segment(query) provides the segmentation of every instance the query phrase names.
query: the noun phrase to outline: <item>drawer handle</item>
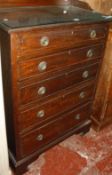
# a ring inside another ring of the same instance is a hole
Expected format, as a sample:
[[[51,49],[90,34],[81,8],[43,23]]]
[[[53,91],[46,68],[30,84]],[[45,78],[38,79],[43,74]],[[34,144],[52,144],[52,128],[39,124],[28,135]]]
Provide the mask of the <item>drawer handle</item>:
[[[48,46],[49,44],[49,38],[45,36],[41,38],[40,42],[41,46]]]
[[[96,30],[92,30],[90,33],[90,38],[92,39],[96,38]]]
[[[80,114],[78,114],[75,116],[75,120],[80,120]]]
[[[87,56],[89,58],[91,58],[93,56],[93,52],[91,48],[89,51],[88,49]]]
[[[81,92],[79,96],[81,99],[85,98],[85,92]]]
[[[82,75],[83,78],[87,78],[89,76],[89,72],[88,71],[84,71]]]
[[[37,117],[42,118],[46,115],[45,114],[44,110],[40,110],[37,114]]]
[[[41,72],[46,70],[47,68],[47,62],[43,61],[41,62],[40,62],[38,66],[38,70]]]
[[[38,95],[44,95],[46,92],[46,88],[44,87],[40,87],[38,91]]]
[[[41,141],[44,139],[44,138],[43,134],[39,134],[36,139],[36,140]]]

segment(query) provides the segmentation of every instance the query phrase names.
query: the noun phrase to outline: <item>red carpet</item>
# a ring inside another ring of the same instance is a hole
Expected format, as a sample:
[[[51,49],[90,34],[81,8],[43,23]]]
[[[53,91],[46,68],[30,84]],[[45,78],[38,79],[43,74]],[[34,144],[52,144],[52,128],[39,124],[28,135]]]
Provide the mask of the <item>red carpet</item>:
[[[101,131],[96,133],[95,131],[91,129],[89,133],[88,133],[84,136],[74,135],[58,145],[47,151],[38,158],[34,163],[29,166],[29,171],[24,175],[112,175],[112,126],[110,126]]]

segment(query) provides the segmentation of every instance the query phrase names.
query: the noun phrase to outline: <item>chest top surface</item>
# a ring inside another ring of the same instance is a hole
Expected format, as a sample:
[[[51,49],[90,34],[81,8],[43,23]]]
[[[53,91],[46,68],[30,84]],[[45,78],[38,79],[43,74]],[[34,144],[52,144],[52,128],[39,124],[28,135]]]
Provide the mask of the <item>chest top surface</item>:
[[[85,24],[101,22],[108,22],[112,20],[112,16],[106,16],[102,14],[92,11],[90,11],[77,7],[70,5],[71,6],[67,5],[68,6],[50,6],[26,7],[7,8],[4,8],[0,10],[0,27],[3,28],[8,31],[24,28],[37,26],[46,25],[62,24],[67,23],[81,24]]]

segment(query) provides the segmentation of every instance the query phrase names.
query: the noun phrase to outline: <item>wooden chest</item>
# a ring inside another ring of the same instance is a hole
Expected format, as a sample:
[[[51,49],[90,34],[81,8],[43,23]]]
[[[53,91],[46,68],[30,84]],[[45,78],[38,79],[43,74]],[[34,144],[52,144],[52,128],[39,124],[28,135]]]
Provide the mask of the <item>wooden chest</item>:
[[[75,133],[80,133],[88,131],[91,123],[90,117],[92,112],[92,105],[94,98],[97,83],[105,48],[106,40],[108,32],[108,23],[110,19],[96,13],[86,11],[72,6],[68,8],[54,6],[56,7],[35,7],[19,8],[7,9],[7,12],[2,11],[0,15],[0,27],[1,49],[3,76],[6,116],[7,133],[10,159],[16,169],[18,174],[20,174],[25,170],[27,165],[41,153],[47,149],[71,135]]]

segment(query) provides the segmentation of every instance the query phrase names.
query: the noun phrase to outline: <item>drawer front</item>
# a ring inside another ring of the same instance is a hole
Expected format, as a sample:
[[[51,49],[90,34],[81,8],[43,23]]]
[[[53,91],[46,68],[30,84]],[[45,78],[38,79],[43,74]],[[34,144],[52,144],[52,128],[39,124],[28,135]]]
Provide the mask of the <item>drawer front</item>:
[[[36,101],[53,94],[54,93],[58,92],[60,90],[64,90],[62,89],[67,88],[74,85],[84,81],[95,77],[97,73],[98,67],[99,64],[97,63],[98,64],[91,65],[87,67],[73,71],[67,72],[63,74],[44,80],[43,81],[36,84],[31,85],[24,87],[20,89],[20,104],[22,105],[30,103],[34,101]]]
[[[89,118],[90,116],[90,109],[91,105],[89,103],[79,108],[77,108],[69,112],[64,114],[57,120],[55,120],[45,125],[44,125],[36,130],[34,130],[30,133],[25,136],[22,137],[20,142],[21,146],[21,154],[23,157],[30,154],[31,153],[38,150],[39,148],[43,147],[48,143],[53,140],[61,136],[65,133],[74,128],[83,121]]]
[[[43,57],[35,58],[23,61],[21,60],[18,64],[18,79],[21,80],[35,76],[41,75],[44,73],[52,71],[56,71],[60,69],[63,69],[64,67],[80,63],[81,62],[87,61],[87,60],[100,58],[103,56],[103,52],[104,46],[103,44],[98,44],[89,47],[85,47],[79,48],[74,49],[63,52],[61,52],[56,54]]]
[[[94,91],[94,81],[87,83],[85,86],[77,88],[67,91],[61,95],[59,95],[56,97],[51,99],[44,103],[41,103],[41,104],[37,106],[35,105],[33,108],[25,110],[26,111],[21,112],[21,113],[18,119],[18,123],[19,131],[21,132],[25,130],[26,129],[30,129],[33,125],[37,125],[48,119],[53,118],[59,114],[63,113],[64,112],[73,108],[73,107],[83,103],[87,101],[92,99]]]
[[[51,53],[55,51],[64,50],[68,48],[72,48],[75,46],[81,45],[85,43],[92,42],[94,43],[95,42],[99,39],[99,40],[105,38],[105,37],[107,33],[107,29],[108,29],[106,25],[101,25],[95,24],[97,25],[90,25],[82,26],[70,25],[56,26],[41,28],[36,29],[23,32],[16,32],[17,45],[17,51],[18,57],[25,56],[25,55],[29,56],[35,54],[35,53],[38,55],[45,55],[49,53]]]

